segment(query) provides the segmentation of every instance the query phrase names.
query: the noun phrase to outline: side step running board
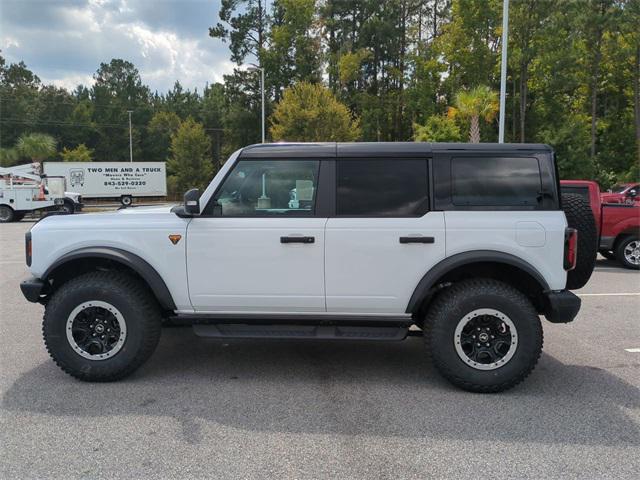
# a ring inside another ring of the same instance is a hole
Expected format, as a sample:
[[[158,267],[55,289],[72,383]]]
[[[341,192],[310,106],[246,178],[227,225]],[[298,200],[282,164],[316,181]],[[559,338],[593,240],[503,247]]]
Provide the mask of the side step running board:
[[[236,324],[196,324],[192,326],[196,335],[204,337],[247,339],[267,338],[272,339],[314,339],[353,340],[366,340],[397,341],[404,340],[408,333],[408,327],[387,327],[353,326],[300,325],[258,325]]]

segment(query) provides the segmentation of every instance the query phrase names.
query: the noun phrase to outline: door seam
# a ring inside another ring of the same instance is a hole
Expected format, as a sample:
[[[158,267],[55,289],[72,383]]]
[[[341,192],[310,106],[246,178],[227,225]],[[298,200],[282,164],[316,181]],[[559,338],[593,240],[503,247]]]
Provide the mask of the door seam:
[[[324,228],[323,255],[323,287],[324,285],[323,291],[325,310],[325,312],[328,312],[327,301],[327,295],[326,290],[327,292],[326,271],[326,257],[327,235],[327,226],[329,219],[328,217],[325,222]]]

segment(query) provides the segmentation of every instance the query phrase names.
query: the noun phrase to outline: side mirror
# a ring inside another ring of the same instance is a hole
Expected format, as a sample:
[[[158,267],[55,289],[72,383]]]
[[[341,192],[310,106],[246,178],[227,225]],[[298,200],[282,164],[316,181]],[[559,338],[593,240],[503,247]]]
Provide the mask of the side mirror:
[[[191,189],[184,194],[184,209],[186,214],[193,215],[200,215],[200,206],[199,202],[200,194],[198,189]]]
[[[635,189],[631,189],[626,195],[633,198],[637,196],[637,191]]]

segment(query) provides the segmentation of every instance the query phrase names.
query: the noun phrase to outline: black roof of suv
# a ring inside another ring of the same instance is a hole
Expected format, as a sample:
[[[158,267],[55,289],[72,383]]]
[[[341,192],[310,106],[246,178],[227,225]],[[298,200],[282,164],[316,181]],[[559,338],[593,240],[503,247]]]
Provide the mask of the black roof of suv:
[[[320,143],[278,143],[256,144],[245,147],[240,155],[244,158],[281,157],[326,157],[345,156],[349,157],[370,156],[383,156],[394,155],[409,156],[429,154],[433,152],[459,151],[488,152],[552,152],[551,147],[545,144],[532,144],[510,143],[506,144],[490,143],[471,144],[467,143],[438,143],[416,142],[358,142],[348,143],[322,142]]]

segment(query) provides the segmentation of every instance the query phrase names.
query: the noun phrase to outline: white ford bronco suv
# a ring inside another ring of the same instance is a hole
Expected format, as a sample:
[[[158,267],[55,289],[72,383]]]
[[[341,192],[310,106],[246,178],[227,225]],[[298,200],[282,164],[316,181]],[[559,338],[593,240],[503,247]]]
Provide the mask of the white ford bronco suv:
[[[126,208],[112,213],[50,216],[36,223],[26,235],[26,258],[33,277],[20,285],[27,300],[45,305],[43,325],[44,344],[55,362],[67,373],[86,381],[111,381],[127,376],[145,362],[156,348],[164,321],[192,325],[196,335],[220,338],[267,338],[396,341],[422,334],[434,364],[444,377],[461,388],[481,392],[502,391],[519,383],[532,371],[542,351],[543,335],[539,314],[554,322],[572,322],[581,302],[569,289],[582,287],[592,272],[596,248],[583,252],[576,229],[589,233],[590,207],[573,197],[563,212],[553,151],[548,146],[528,144],[319,143],[252,145],[232,154],[205,191],[189,190],[183,206]]]

